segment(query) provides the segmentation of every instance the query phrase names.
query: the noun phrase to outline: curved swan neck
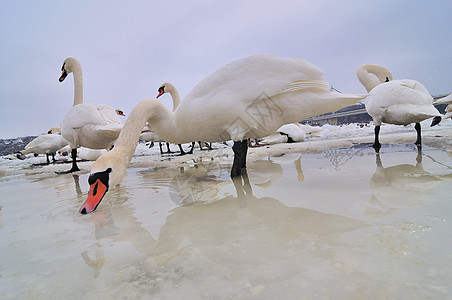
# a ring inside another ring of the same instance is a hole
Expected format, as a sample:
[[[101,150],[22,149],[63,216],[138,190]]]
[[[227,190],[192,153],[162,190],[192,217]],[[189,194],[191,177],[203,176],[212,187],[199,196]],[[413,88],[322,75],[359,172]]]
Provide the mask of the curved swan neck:
[[[170,83],[165,83],[165,87],[167,92],[171,95],[173,102],[173,107],[172,111],[174,112],[177,108],[179,105],[181,101],[180,95],[175,87]]]
[[[130,113],[124,125],[112,151],[121,151],[123,157],[123,161],[127,166],[134,153],[142,131],[148,119],[155,118],[159,119],[159,116],[163,116],[164,120],[171,117],[166,115],[171,112],[159,101],[154,99],[145,99],[138,103]]]
[[[83,83],[82,70],[81,65],[77,62],[72,66],[72,70],[74,81],[74,99],[73,106],[83,103]]]
[[[382,66],[378,65],[370,64],[361,65],[358,69],[356,73],[359,80],[363,85],[366,89],[368,93],[375,87],[379,84],[385,82],[387,79],[392,80],[392,75],[390,71],[386,68]],[[372,76],[372,74],[376,76]]]

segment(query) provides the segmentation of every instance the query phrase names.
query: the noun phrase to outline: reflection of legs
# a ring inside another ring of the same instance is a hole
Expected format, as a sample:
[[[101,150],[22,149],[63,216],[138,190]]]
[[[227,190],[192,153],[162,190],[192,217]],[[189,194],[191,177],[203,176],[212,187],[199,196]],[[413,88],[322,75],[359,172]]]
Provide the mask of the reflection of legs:
[[[248,147],[248,142],[247,140],[243,140],[241,141],[234,141],[234,144],[232,148],[234,153],[234,157],[233,164],[231,171],[231,177],[239,176],[240,175],[244,172],[246,173],[246,159]]]
[[[301,157],[303,156],[301,156],[296,160],[294,162],[297,172],[297,177],[298,181],[304,181],[304,175],[302,170],[301,161]]]
[[[418,153],[416,159],[416,160],[418,164],[422,163],[422,149],[421,145],[418,145],[417,147]]]
[[[80,186],[79,179],[79,175],[74,175],[73,173],[72,177],[73,176],[75,184],[75,188],[77,196],[82,196],[83,194],[83,193]]]
[[[105,263],[105,259],[103,250],[100,248],[95,251],[95,259],[91,259],[88,255],[88,251],[85,251],[81,253],[81,255],[86,264],[94,269],[94,273],[93,277],[97,279],[100,274],[100,271],[103,266]]]
[[[377,167],[382,168],[382,164],[381,159],[379,154],[376,154],[376,161]]]
[[[247,174],[241,174],[243,175],[236,176],[232,178],[233,183],[236,190],[237,196],[237,201],[240,207],[246,207],[246,198],[249,196],[253,196],[252,191],[252,189]]]

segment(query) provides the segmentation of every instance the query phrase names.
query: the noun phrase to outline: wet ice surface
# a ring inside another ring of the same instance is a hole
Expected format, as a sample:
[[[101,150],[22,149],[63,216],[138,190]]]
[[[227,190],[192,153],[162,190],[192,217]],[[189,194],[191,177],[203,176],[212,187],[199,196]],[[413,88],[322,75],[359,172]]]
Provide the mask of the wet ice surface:
[[[0,255],[0,297],[4,299],[87,299],[112,298],[197,299],[201,298],[232,299],[242,298],[275,299],[357,298],[444,299],[451,291],[452,240],[450,233],[452,210],[450,191],[452,176],[452,160],[447,151],[452,142],[449,127],[434,132],[426,131],[422,153],[411,143],[416,134],[385,136],[380,139],[398,143],[393,146],[384,144],[378,157],[369,145],[373,136],[353,134],[353,138],[333,141],[327,139],[296,144],[287,144],[249,150],[248,176],[232,181],[229,176],[232,150],[224,148],[209,152],[199,151],[190,157],[161,157],[154,152],[149,156],[140,156],[146,149],[134,158],[120,187],[109,191],[96,212],[84,216],[77,212],[88,192],[88,172],[91,162],[80,164],[85,171],[75,175],[55,175],[54,170],[68,169],[70,165],[17,167],[25,161],[3,161],[0,172]]]

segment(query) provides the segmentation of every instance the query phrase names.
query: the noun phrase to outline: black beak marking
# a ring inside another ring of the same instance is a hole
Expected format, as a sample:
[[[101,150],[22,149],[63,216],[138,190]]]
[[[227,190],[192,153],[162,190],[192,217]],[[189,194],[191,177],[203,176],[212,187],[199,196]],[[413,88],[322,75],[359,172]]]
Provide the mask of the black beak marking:
[[[93,195],[94,197],[97,193],[98,187],[98,182],[96,182],[96,183],[93,190]]]

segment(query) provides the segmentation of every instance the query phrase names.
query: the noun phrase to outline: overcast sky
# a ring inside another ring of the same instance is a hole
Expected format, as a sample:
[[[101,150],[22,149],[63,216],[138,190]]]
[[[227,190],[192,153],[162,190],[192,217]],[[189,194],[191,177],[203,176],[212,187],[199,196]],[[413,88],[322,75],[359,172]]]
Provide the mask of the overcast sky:
[[[63,61],[70,56],[77,58],[82,65],[84,84],[84,101],[108,104],[115,108],[120,108],[127,114],[142,99],[156,96],[158,87],[165,81],[173,82],[183,98],[202,79],[218,68],[231,61],[254,54],[274,54],[305,59],[316,65],[326,73],[325,79],[338,90],[349,93],[366,93],[355,74],[357,67],[365,62],[384,65],[391,70],[395,79],[413,79],[423,83],[432,95],[452,93],[452,1],[403,1],[385,0],[327,1],[317,0],[281,1],[247,0],[213,1],[208,0],[172,1],[91,1],[17,1],[0,1],[0,99],[1,103],[0,138],[7,138],[42,134],[52,127],[59,126],[62,118],[73,104],[73,78],[71,73],[63,83],[58,82]],[[170,95],[165,95],[162,100],[171,108]]]

